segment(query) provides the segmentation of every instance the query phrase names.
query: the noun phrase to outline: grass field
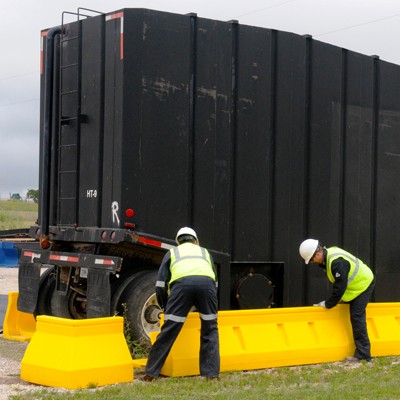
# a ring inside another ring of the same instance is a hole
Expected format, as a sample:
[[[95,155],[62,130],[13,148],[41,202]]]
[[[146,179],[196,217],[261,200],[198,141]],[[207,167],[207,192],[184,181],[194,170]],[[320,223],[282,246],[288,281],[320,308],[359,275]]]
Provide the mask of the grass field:
[[[144,372],[136,371],[133,383],[114,385],[95,389],[94,385],[87,389],[55,391],[49,388],[38,388],[31,391],[10,396],[9,399],[18,400],[63,400],[68,399],[95,400],[128,400],[132,399],[187,400],[191,399],[196,400],[212,399],[223,400],[293,399],[298,400],[319,400],[323,399],[342,400],[380,399],[384,400],[400,398],[399,386],[400,382],[400,357],[383,357],[374,359],[369,363],[364,362],[355,364],[341,362],[297,367],[285,367],[254,371],[228,372],[222,373],[219,381],[207,381],[199,377],[167,378],[160,378],[150,383],[139,380]]]
[[[225,400],[291,399],[300,400],[381,400],[400,399],[400,356],[373,358],[371,362],[352,363],[340,362],[292,367],[285,367],[251,371],[222,372],[219,381],[206,381],[200,377],[160,378],[148,383],[140,380],[144,373],[142,369],[135,369],[134,381],[130,383],[111,385],[99,388],[94,384],[79,390],[65,390],[32,385],[29,390],[11,395],[9,400],[111,400],[150,399],[167,400],[202,400],[206,399]],[[18,361],[22,359],[27,343],[5,340],[0,337],[0,353],[2,357]]]
[[[24,228],[28,228],[36,223],[38,212],[38,204],[33,203],[24,201],[8,200],[0,200],[0,230],[15,229]]]

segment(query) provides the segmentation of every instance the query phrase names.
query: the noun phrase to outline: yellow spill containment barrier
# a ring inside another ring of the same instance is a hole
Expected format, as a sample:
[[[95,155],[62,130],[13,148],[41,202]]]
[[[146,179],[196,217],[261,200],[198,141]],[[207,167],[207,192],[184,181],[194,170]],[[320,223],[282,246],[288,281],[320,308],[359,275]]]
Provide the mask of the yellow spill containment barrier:
[[[123,317],[110,317],[80,320],[75,320],[46,316],[38,316],[36,330],[27,348],[21,363],[21,379],[36,384],[71,389],[87,388],[132,381],[134,377],[133,363],[123,332]]]
[[[218,319],[220,341],[221,371],[250,370],[284,366],[291,366],[339,361],[354,354],[354,347],[348,305],[339,305],[329,310],[318,307],[303,307],[256,310],[220,311]],[[370,303],[367,308],[367,322],[373,357],[392,355],[400,355],[400,303]],[[197,313],[190,313],[182,330],[172,348],[161,373],[167,376],[187,376],[199,374],[199,355],[200,321]],[[158,334],[152,334],[153,343]]]
[[[400,355],[400,303],[370,303],[367,308],[367,321],[368,331],[371,342],[371,353],[372,357],[396,355]]]
[[[3,336],[5,339],[17,341],[29,341],[32,337],[36,329],[36,322],[33,314],[26,313],[18,311],[17,306],[18,292],[8,292],[8,303],[3,325]]]
[[[11,292],[9,296],[3,331],[3,338],[20,341],[32,340],[40,320],[41,328],[33,346],[29,344],[21,369],[21,378],[31,382],[55,387],[75,388],[129,381],[133,380],[133,368],[144,368],[147,359],[132,360],[123,335],[123,322],[118,322],[118,329],[112,324],[112,328],[101,322],[110,318],[82,320],[71,320],[39,315],[37,324],[32,314],[21,313],[17,309],[18,292]],[[221,362],[221,371],[238,370],[248,370],[339,361],[354,354],[354,347],[348,305],[340,305],[329,310],[318,307],[301,307],[255,310],[219,311],[219,326]],[[367,323],[370,340],[372,357],[395,355],[400,355],[400,303],[370,303],[367,308]],[[197,313],[190,313],[160,373],[167,376],[187,376],[199,374],[200,321]],[[109,373],[110,369],[114,371],[122,369],[123,373]],[[157,333],[151,333],[151,341],[155,340]],[[77,349],[76,353],[70,352],[70,348]],[[113,322],[120,317],[110,317]],[[106,377],[95,371],[103,371]]]

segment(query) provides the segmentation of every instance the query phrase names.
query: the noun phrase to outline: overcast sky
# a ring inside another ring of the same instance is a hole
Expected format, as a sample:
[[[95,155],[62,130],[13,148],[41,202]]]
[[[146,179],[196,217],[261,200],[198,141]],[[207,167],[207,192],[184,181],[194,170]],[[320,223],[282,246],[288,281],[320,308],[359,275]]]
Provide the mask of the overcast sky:
[[[379,55],[381,59],[400,65],[400,0],[185,0],[149,0],[141,1],[65,0],[2,0],[0,23],[1,62],[0,67],[0,198],[8,198],[10,193],[19,193],[25,196],[27,189],[38,189],[39,137],[39,73],[40,31],[60,24],[62,11],[75,11],[80,7],[106,12],[128,7],[145,8],[184,14],[191,12],[197,13],[198,16],[226,21],[236,19],[242,24],[266,27],[301,34],[310,34],[316,39],[368,55]]]

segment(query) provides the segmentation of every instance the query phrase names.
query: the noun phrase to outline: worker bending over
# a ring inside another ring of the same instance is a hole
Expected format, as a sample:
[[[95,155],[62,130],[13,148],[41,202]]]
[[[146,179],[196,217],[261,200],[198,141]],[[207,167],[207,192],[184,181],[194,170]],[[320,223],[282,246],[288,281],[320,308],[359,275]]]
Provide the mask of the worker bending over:
[[[343,249],[336,247],[325,248],[318,240],[312,239],[307,239],[301,243],[299,250],[301,257],[305,260],[305,264],[315,263],[325,270],[328,279],[333,285],[331,296],[328,299],[314,305],[329,309],[335,307],[339,302],[349,303],[350,307],[350,316],[355,346],[355,351],[354,356],[346,359],[348,361],[358,361],[363,360],[370,361],[371,357],[370,348],[370,341],[368,336],[366,320],[366,308],[375,285],[374,275],[370,268],[359,259]]]
[[[201,321],[200,346],[200,375],[209,379],[218,378],[220,370],[219,338],[217,320],[218,303],[217,298],[217,276],[212,257],[206,249],[199,246],[197,235],[193,229],[186,227],[179,229],[176,238],[178,246],[169,250],[164,257],[158,272],[156,287],[156,294],[159,305],[164,311],[164,323],[158,336],[150,351],[148,358],[144,380],[150,381],[158,377],[172,346],[176,339],[190,310],[194,306],[199,313]]]

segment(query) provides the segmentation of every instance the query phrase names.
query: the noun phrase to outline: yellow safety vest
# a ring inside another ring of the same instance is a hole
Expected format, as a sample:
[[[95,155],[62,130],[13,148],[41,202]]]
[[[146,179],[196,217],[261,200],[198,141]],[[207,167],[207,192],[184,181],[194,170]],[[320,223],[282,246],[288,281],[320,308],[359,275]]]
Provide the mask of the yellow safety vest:
[[[348,281],[346,290],[341,299],[345,302],[349,302],[366,290],[374,279],[373,273],[370,268],[359,259],[343,249],[336,247],[327,248],[326,270],[329,281],[333,283],[336,280],[332,274],[331,266],[333,261],[339,258],[342,258],[349,262],[350,266],[350,270],[348,276]]]
[[[210,255],[206,249],[194,244],[188,242],[171,249],[171,260],[170,265],[171,277],[170,284],[179,279],[188,276],[206,276],[211,278],[215,281],[216,277],[212,265]]]

